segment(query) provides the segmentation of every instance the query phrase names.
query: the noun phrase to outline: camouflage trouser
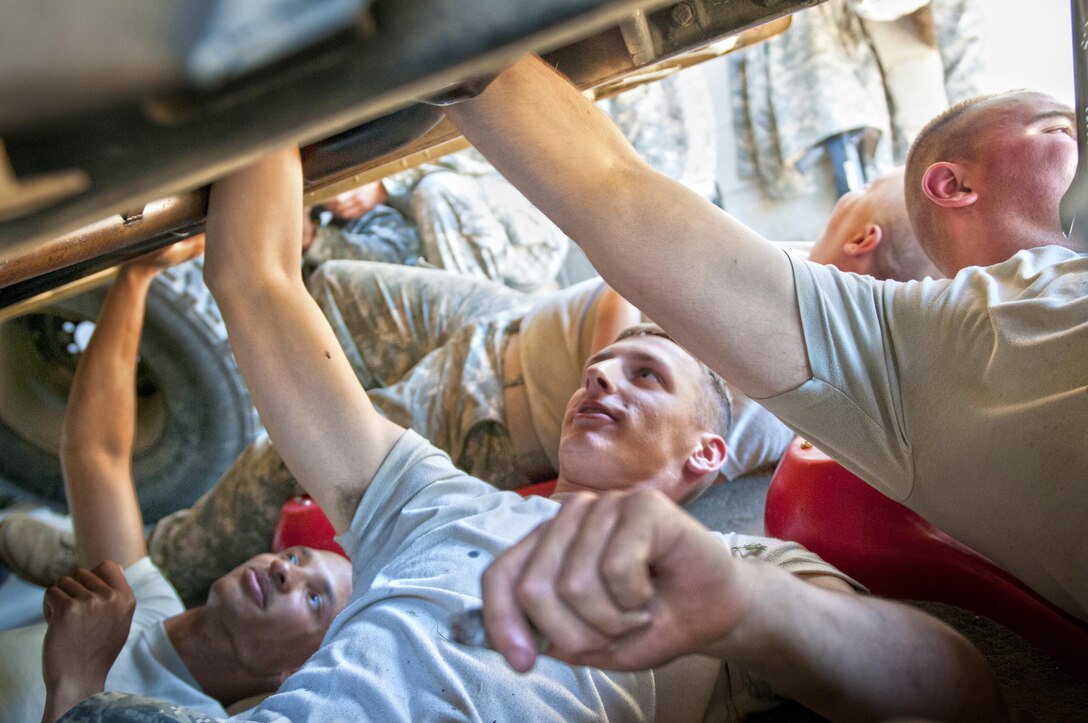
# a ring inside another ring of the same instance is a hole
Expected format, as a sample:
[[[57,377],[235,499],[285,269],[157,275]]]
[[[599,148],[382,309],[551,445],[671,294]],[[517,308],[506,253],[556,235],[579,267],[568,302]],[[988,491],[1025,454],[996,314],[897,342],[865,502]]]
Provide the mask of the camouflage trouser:
[[[423,177],[412,192],[411,210],[416,222],[424,259],[434,266],[477,278],[493,280],[526,292],[540,290],[553,282],[565,258],[569,245],[567,237],[514,187],[496,172],[475,177],[448,171],[436,171]]]
[[[654,82],[637,86],[615,96],[598,101],[598,106],[608,113],[641,157],[656,170],[684,184],[709,200],[717,200],[717,131],[710,87],[701,67],[694,66]]]
[[[415,227],[396,209],[381,205],[360,218],[344,223],[334,221],[315,229],[314,240],[303,256],[308,269],[335,258],[415,265],[421,263],[479,279],[494,281],[522,291],[533,292],[553,285],[570,245],[566,236],[499,174],[465,175],[448,170],[438,170],[422,177],[413,188],[407,209],[415,220]]]
[[[216,719],[184,707],[161,700],[117,692],[103,692],[87,698],[71,709],[58,720],[67,723],[150,723],[154,722],[175,723],[215,723]]]
[[[510,437],[503,423],[501,355],[508,331],[532,304],[528,296],[502,286],[440,271],[358,261],[337,261],[321,265],[311,278],[309,285],[374,406],[389,418],[422,434],[443,450],[465,471],[503,487],[513,488],[527,481],[516,471]],[[202,604],[212,581],[255,555],[269,550],[281,504],[302,491],[266,437],[252,443],[214,486],[191,509],[178,511],[158,522],[149,538],[149,553],[187,605]]]
[[[401,264],[414,264],[421,255],[420,241],[415,230],[398,210],[380,204],[360,218],[344,223],[333,221],[315,229],[313,241],[304,253],[304,260],[308,267],[312,268],[331,260],[359,260]]]

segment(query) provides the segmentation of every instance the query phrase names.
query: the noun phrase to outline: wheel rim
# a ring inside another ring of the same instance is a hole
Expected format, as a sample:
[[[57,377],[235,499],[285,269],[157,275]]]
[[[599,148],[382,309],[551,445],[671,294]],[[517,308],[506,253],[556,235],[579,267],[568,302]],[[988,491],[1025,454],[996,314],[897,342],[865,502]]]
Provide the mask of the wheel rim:
[[[0,421],[20,437],[41,450],[57,456],[68,391],[81,353],[94,328],[94,322],[78,314],[55,310],[25,315],[0,325]],[[166,424],[166,405],[161,389],[152,371],[142,361],[137,365],[137,430],[134,448],[135,455],[154,446],[163,435]]]

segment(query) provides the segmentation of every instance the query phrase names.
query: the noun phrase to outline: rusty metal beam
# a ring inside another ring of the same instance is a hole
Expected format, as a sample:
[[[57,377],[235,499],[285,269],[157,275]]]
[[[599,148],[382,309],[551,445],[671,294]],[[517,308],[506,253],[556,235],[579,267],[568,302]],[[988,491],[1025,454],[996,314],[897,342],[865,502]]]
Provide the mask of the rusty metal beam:
[[[28,300],[102,270],[201,228],[206,210],[206,189],[202,189],[148,204],[139,220],[115,215],[0,262],[0,308],[17,303],[24,307]],[[798,4],[783,3],[770,13],[780,19],[733,35],[728,32],[702,39],[695,50],[676,47],[676,38],[670,35],[676,28],[687,29],[699,22],[725,29],[734,21],[708,13],[707,5],[717,9],[744,5],[743,21],[751,27],[751,3],[683,2],[647,16],[651,22],[641,26],[640,52],[646,53],[646,43],[652,43],[658,60],[648,65],[638,65],[630,53],[620,27],[610,28],[545,56],[578,85],[599,99],[644,82],[650,82],[672,71],[757,42],[784,31],[790,23],[786,14]],[[337,136],[303,147],[306,204],[314,204],[346,190],[468,146],[454,127],[444,119],[420,137],[401,146],[366,156],[365,145],[383,137],[381,133],[361,142],[365,152],[345,146],[357,159],[340,167],[335,166]],[[324,159],[321,166],[313,159]]]

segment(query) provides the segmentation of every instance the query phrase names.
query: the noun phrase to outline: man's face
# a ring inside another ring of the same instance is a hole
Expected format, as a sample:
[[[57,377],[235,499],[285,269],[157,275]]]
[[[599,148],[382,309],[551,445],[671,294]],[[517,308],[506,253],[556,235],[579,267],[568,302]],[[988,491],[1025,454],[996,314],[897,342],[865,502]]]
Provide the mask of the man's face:
[[[255,556],[215,582],[209,595],[208,606],[219,608],[241,665],[256,670],[290,671],[302,664],[318,647],[332,620],[346,605],[352,589],[350,561],[334,553],[303,547],[292,547],[278,554],[268,553]]]
[[[561,474],[564,479],[592,489],[626,489],[638,486],[666,487],[678,483],[687,458],[697,447],[702,429],[695,412],[704,388],[702,381],[704,372],[694,358],[672,341],[656,336],[633,336],[614,343],[589,359],[584,369],[582,386],[570,397],[564,418],[559,451]]]
[[[977,160],[972,164],[975,178],[967,177],[968,186],[974,181],[980,188],[986,213],[1003,216],[1011,222],[1051,231],[1060,230],[1059,203],[1075,175],[1078,156],[1075,117],[1071,108],[1043,94],[1023,92],[986,101],[978,108],[980,128],[976,138]],[[990,262],[1004,261],[1006,255]]]

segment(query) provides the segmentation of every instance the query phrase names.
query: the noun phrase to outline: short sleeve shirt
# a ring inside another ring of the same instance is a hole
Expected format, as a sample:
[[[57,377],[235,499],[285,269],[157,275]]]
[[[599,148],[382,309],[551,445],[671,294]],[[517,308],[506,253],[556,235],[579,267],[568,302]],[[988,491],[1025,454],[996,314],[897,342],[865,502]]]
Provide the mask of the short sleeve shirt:
[[[494,557],[555,513],[557,502],[500,491],[455,469],[446,455],[409,430],[392,449],[364,495],[349,530],[337,538],[353,561],[354,596],[334,622],[320,650],[274,694],[239,719],[262,721],[398,721],[447,719],[493,721],[651,720],[655,711],[653,673],[614,673],[566,665],[544,656],[529,675],[517,674],[494,650],[457,644],[451,639],[450,616],[480,605],[480,575]]]
[[[761,402],[811,442],[878,489],[994,561],[1062,609],[1088,620],[1088,538],[1082,533],[1088,505],[1088,255],[1053,246],[1022,251],[998,266],[965,268],[954,279],[904,282],[880,281],[792,259],[806,347],[813,376],[805,385]]]

